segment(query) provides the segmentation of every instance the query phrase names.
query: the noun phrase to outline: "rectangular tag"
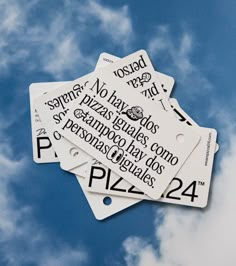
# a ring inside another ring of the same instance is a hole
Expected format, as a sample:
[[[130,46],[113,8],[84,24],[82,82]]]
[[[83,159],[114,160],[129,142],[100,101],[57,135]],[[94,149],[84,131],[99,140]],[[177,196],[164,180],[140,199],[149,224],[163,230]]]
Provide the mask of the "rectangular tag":
[[[174,78],[163,73],[159,72],[156,71],[157,78],[159,79],[162,87],[168,99],[171,93],[175,82]],[[104,67],[119,60],[120,58],[105,52],[100,54],[96,67],[96,69],[98,69],[102,67]],[[150,96],[150,93],[147,93],[147,96]]]
[[[216,132],[214,129],[206,128],[198,128],[201,135],[201,139],[198,145],[191,154],[163,194],[161,198],[158,201],[178,204],[196,207],[203,207],[207,206],[210,185],[213,163],[216,140]],[[151,200],[148,196],[131,184],[116,174],[96,160],[92,160],[87,165],[87,190],[98,193],[102,193],[142,199]],[[183,123],[186,123],[190,126],[198,127],[196,123],[188,116],[182,110],[173,99],[171,102],[172,107],[177,115],[179,120]]]
[[[123,58],[115,61],[115,62],[106,66],[102,65],[104,70],[109,68],[109,74],[116,79],[128,84],[130,87],[134,88],[139,92],[145,96],[146,98],[150,99],[158,104],[158,106],[167,111],[171,111],[170,105],[168,101],[168,98],[164,91],[159,79],[153,66],[150,59],[145,50],[140,50]]]
[[[69,141],[62,136],[54,127],[56,125],[60,125],[61,121],[68,111],[70,106],[72,102],[78,98],[86,83],[89,75],[82,77],[80,84],[76,84],[72,87],[70,86],[71,82],[67,83],[65,86],[57,88],[54,90],[37,98],[34,102],[36,108],[39,113],[40,117],[54,148],[59,159],[61,168],[68,171],[86,163],[87,163],[90,158],[88,154],[74,145]],[[41,98],[43,97],[47,99],[47,100],[41,104]]]
[[[32,137],[33,154],[33,158],[36,163],[46,163],[57,162],[59,161],[55,151],[54,150],[52,146],[52,144],[48,136],[45,128],[42,123],[36,108],[35,109],[34,103],[35,99],[47,92],[54,90],[54,89],[63,85],[67,83],[68,82],[47,82],[45,83],[32,83],[29,88],[30,102],[31,121]]]
[[[114,79],[107,67],[100,71],[96,71],[90,78],[85,89],[81,91],[79,99],[74,103],[67,115],[58,128],[59,132],[73,143],[99,160],[118,174],[122,175],[128,181],[143,191],[149,196],[155,199],[159,198],[172,179],[200,140],[199,133],[195,130],[180,123],[171,115],[160,108],[158,109],[156,105],[138,93],[136,89],[128,86],[123,82],[118,79]],[[140,54],[136,53],[133,56],[133,63],[140,59]],[[82,81],[79,79],[70,84],[71,89]],[[37,107],[44,106],[46,94]],[[125,61],[121,63],[125,66]],[[129,94],[126,93],[129,88]],[[126,59],[121,59],[120,62]]]

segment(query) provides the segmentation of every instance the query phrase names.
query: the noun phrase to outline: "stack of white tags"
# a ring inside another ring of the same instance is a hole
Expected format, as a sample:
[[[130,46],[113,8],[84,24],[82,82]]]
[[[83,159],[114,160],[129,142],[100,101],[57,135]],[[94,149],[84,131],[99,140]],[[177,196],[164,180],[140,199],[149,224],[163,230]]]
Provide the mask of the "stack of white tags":
[[[40,163],[60,162],[61,168],[75,174],[80,185],[96,218],[101,220],[143,200],[149,200],[172,203],[196,207],[203,207],[207,205],[214,155],[218,148],[216,141],[217,134],[216,129],[201,127],[188,116],[181,108],[176,100],[169,98],[175,79],[162,73],[155,71],[147,54],[143,49],[122,59],[106,53],[100,55],[95,71],[77,79],[71,82],[34,83],[30,85],[30,97],[34,162]]]

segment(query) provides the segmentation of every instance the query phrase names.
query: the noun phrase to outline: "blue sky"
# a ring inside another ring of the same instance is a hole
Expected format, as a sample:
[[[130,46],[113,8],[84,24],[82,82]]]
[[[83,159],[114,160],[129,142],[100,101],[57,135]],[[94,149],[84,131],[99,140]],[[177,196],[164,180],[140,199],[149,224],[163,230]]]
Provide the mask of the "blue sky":
[[[0,265],[49,266],[59,265],[118,266],[195,266],[200,265],[219,266],[223,264],[229,266],[236,264],[236,257],[234,249],[235,224],[236,220],[235,210],[236,194],[234,190],[236,183],[234,176],[236,156],[235,110],[236,102],[234,83],[236,64],[236,29],[235,22],[236,2],[232,0],[223,1],[164,1],[160,0],[136,1],[52,1],[0,0],[0,86],[1,92],[0,107]],[[220,149],[216,159],[209,205],[205,210],[199,210],[156,203],[142,202],[104,221],[96,221],[74,176],[62,171],[57,164],[36,165],[32,159],[31,133],[28,88],[32,82],[41,82],[71,80],[93,70],[100,52],[108,52],[121,57],[140,49],[146,49],[149,53],[156,69],[174,77],[177,82],[172,96],[177,98],[186,112],[202,126],[213,127],[218,130]]]

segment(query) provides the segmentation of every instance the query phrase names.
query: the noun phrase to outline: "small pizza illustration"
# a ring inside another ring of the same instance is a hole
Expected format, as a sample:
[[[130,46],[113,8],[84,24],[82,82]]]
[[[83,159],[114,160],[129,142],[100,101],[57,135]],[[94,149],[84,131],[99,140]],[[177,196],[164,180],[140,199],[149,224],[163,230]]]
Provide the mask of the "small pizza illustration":
[[[139,106],[136,106],[132,107],[133,108],[127,110],[127,112],[125,113],[127,116],[129,118],[134,121],[136,121],[142,118],[143,116],[143,109]]]

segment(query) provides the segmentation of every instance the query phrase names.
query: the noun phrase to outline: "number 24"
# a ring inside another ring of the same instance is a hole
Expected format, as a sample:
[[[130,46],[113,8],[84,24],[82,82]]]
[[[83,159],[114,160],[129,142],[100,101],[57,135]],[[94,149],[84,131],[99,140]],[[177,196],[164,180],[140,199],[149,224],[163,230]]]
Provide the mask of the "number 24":
[[[194,199],[199,197],[196,195],[196,191],[197,181],[193,181],[189,186],[182,191],[181,195],[184,196],[191,197],[191,202],[194,202]],[[183,181],[181,179],[177,178],[173,178],[172,182],[175,181],[179,182],[178,183],[177,187],[176,187],[172,189],[164,196],[162,194],[162,197],[168,198],[170,199],[181,200],[181,197],[173,196],[173,193],[178,190],[183,186]]]

